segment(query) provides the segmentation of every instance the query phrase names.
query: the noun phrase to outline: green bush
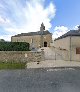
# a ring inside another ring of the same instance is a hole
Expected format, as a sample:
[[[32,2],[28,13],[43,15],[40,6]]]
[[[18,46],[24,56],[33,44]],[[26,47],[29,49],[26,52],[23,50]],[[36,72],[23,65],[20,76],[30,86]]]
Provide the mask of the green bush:
[[[0,42],[0,51],[29,51],[29,43],[23,42]]]

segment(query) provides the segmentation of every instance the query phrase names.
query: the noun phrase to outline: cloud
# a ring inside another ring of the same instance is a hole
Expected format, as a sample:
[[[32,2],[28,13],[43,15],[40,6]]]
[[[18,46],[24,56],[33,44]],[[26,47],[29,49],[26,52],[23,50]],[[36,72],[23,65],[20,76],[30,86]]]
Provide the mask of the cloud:
[[[68,28],[64,26],[56,26],[54,29],[53,38],[55,38],[59,37],[67,32],[68,32]]]
[[[0,15],[0,24],[7,24],[11,22],[6,18],[2,18]]]
[[[10,39],[12,35],[0,35],[0,39],[5,39],[6,41],[10,41]]]
[[[72,28],[75,30],[77,30],[79,25],[77,25]]]
[[[7,3],[7,0],[0,0],[0,14],[2,17],[0,17],[1,19],[0,18],[1,22],[0,24],[4,29],[4,31],[7,31],[9,35],[23,33],[31,32],[35,31],[39,31],[40,30],[40,26],[42,22],[43,22],[46,28],[46,29],[50,29],[52,25],[51,25],[50,21],[54,18],[56,11],[55,5],[51,2],[45,7],[46,0],[9,0]],[[2,25],[2,23],[6,23],[6,25]],[[5,18],[3,20],[2,16],[3,17]]]

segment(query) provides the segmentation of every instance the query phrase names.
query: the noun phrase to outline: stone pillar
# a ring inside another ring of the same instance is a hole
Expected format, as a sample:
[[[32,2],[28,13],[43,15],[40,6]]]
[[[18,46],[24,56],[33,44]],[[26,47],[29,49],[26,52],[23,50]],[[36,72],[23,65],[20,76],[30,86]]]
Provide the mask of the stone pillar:
[[[45,61],[44,50],[45,49],[41,49],[41,58],[42,60],[40,61]]]

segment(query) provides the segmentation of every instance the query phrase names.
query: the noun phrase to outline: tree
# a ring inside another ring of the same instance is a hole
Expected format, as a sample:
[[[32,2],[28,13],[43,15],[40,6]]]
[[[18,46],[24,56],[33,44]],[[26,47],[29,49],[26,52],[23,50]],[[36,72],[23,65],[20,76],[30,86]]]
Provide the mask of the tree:
[[[0,42],[5,42],[5,40],[4,39],[0,39]]]

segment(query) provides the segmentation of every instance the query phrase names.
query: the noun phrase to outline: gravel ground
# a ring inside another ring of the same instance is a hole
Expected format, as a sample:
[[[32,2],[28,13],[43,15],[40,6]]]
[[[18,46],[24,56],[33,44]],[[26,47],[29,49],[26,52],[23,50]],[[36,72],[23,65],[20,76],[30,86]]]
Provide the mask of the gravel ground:
[[[46,68],[44,69],[29,69],[25,70],[27,69],[19,70],[0,70],[0,92],[80,92],[80,69],[78,68],[61,68],[63,69],[57,68],[58,69],[54,68],[56,69],[50,68]]]
[[[33,62],[27,63],[27,68],[41,68],[46,67],[44,68],[49,67],[80,67],[80,62],[75,61],[71,61],[57,60],[47,60],[43,61],[40,61],[38,65],[37,62]]]

